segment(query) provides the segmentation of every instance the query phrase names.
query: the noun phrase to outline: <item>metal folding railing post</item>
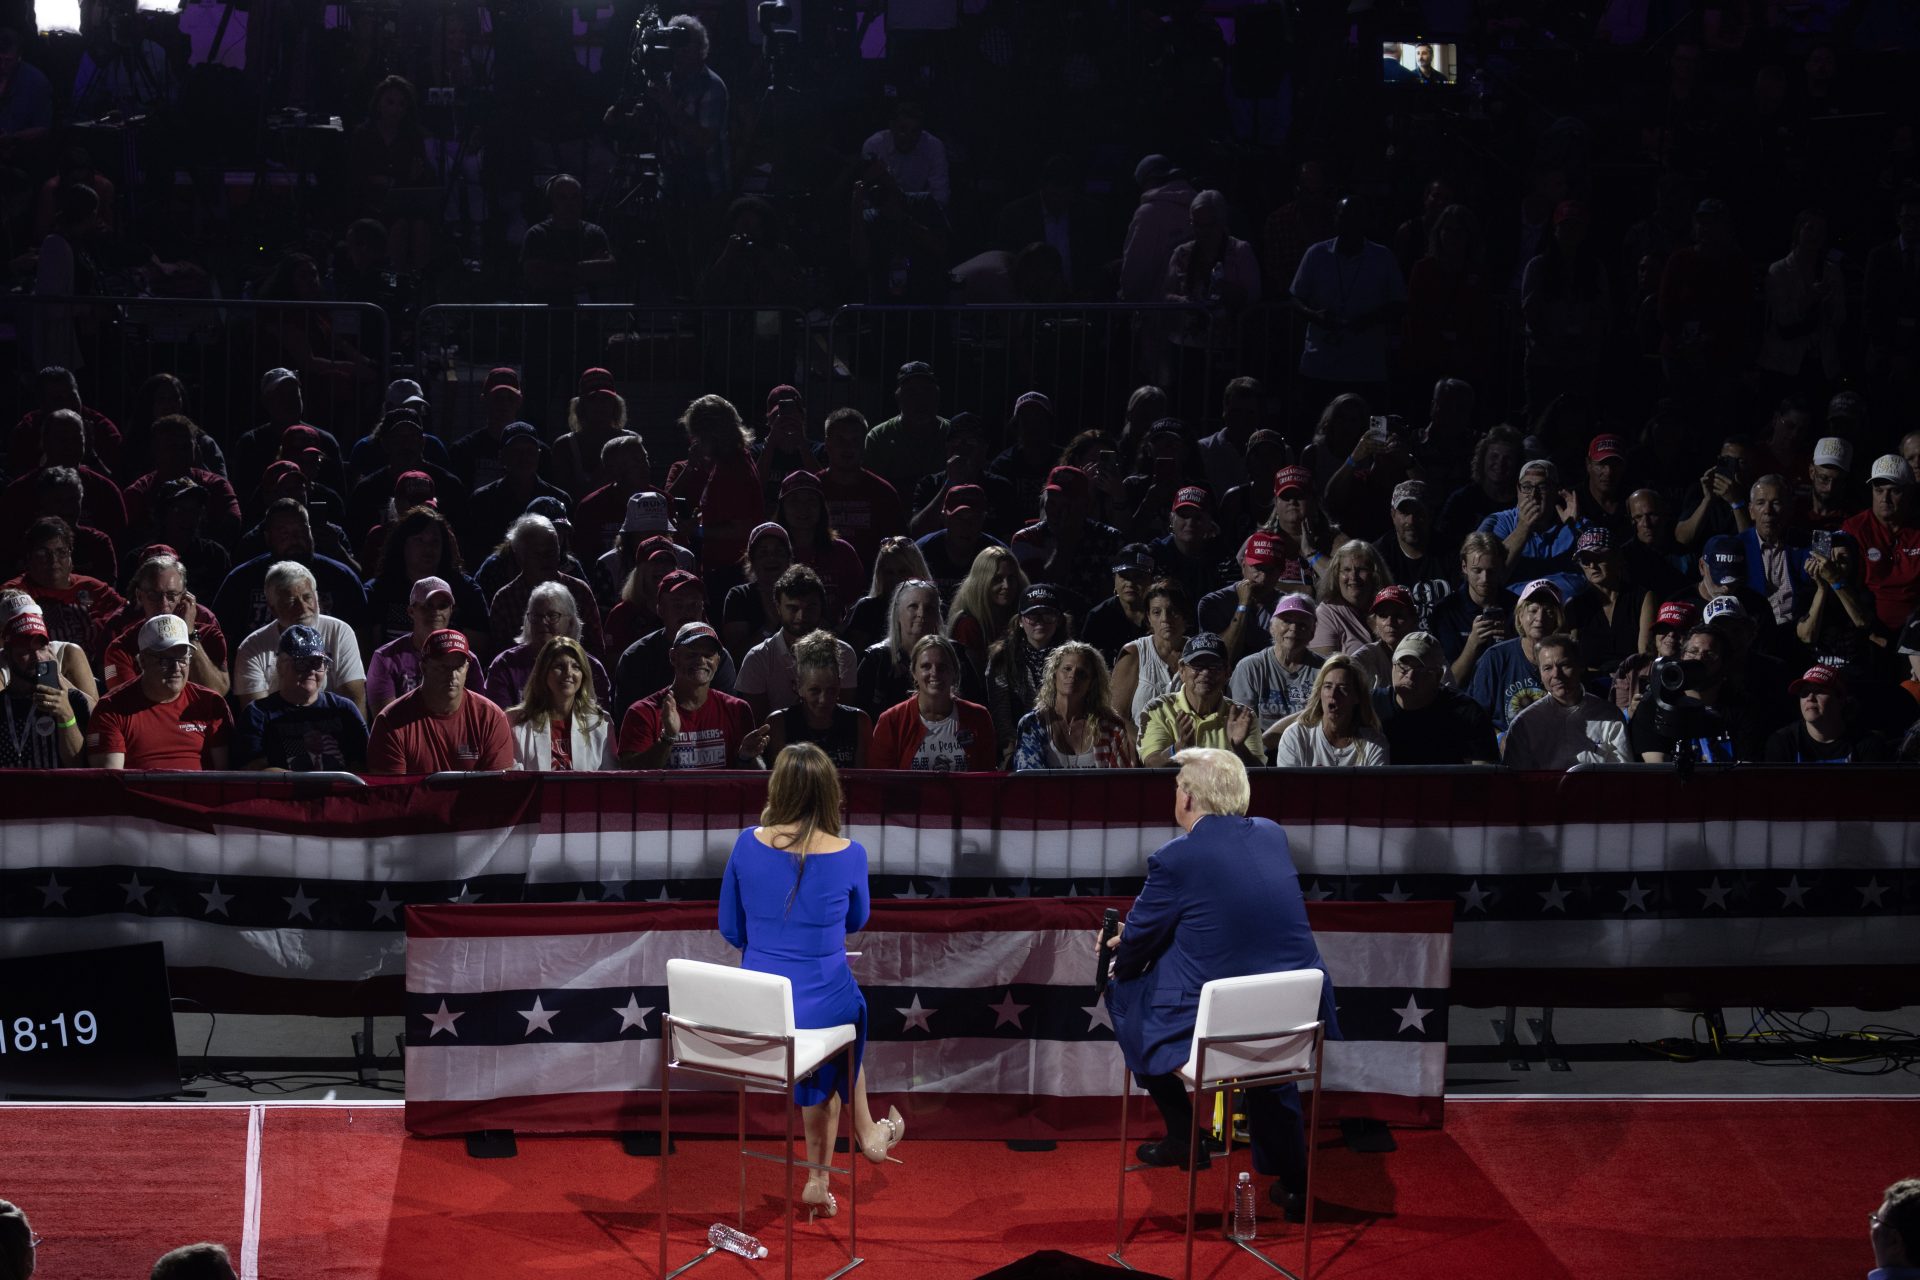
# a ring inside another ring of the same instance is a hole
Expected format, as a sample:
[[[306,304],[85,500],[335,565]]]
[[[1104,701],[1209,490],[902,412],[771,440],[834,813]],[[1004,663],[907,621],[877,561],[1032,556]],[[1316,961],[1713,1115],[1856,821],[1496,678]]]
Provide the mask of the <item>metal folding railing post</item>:
[[[0,408],[10,422],[32,407],[32,374],[43,366],[69,367],[78,378],[84,403],[135,432],[149,424],[132,421],[142,386],[155,374],[170,373],[186,384],[186,414],[223,445],[265,419],[258,392],[262,373],[280,365],[300,373],[307,421],[355,440],[369,427],[391,373],[391,327],[383,309],[370,303],[246,299],[13,295],[0,310],[0,318],[11,314],[15,377],[0,384],[18,403]]]
[[[732,401],[750,425],[759,423],[767,390],[784,382],[799,386],[813,404],[821,403],[809,390],[813,326],[806,312],[790,307],[634,305],[624,304],[448,303],[424,308],[417,319],[415,365],[435,416],[456,438],[478,423],[481,392],[489,369],[506,365],[520,372],[524,398],[523,415],[555,436],[565,428],[568,404],[584,368],[609,368],[628,407],[628,423],[646,439],[658,471],[685,452],[672,425],[691,398],[712,392]]]

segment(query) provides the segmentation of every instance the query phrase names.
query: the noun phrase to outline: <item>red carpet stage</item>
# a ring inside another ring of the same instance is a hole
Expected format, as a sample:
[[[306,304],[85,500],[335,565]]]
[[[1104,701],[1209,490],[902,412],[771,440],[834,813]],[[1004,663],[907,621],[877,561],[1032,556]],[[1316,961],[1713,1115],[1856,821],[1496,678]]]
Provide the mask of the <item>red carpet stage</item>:
[[[0,1195],[21,1202],[44,1238],[40,1274],[50,1279],[139,1275],[165,1247],[204,1237],[228,1242],[246,1275],[291,1280],[422,1280],[426,1277],[641,1277],[654,1275],[653,1160],[626,1156],[611,1138],[522,1138],[517,1159],[476,1162],[458,1139],[408,1139],[397,1104],[0,1107]],[[1920,1100],[1459,1101],[1449,1105],[1445,1131],[1403,1131],[1392,1155],[1356,1155],[1323,1133],[1321,1196],[1357,1211],[1316,1231],[1316,1270],[1329,1277],[1659,1277],[1750,1274],[1852,1276],[1870,1267],[1865,1221],[1886,1183],[1913,1173],[1911,1136],[1920,1131]],[[1065,1142],[1054,1152],[1014,1153],[1000,1143],[915,1141],[910,1132],[902,1166],[862,1166],[861,1275],[909,1280],[967,1280],[1041,1249],[1099,1258],[1110,1246],[1116,1147],[1110,1142]],[[688,1141],[675,1157],[675,1257],[682,1260],[730,1202],[734,1163],[723,1141]],[[1128,1257],[1145,1270],[1178,1273],[1179,1173],[1136,1174],[1131,1203],[1152,1206]],[[778,1169],[752,1162],[748,1220],[776,1249]],[[845,1220],[798,1231],[798,1273],[824,1275]],[[1249,1277],[1271,1273],[1204,1238],[1195,1256],[1198,1274]],[[1218,1205],[1218,1167],[1201,1182],[1202,1205]],[[1297,1261],[1297,1236],[1275,1246],[1282,1261]],[[722,1258],[701,1269],[729,1275],[736,1264]],[[757,1269],[776,1275],[777,1253]]]

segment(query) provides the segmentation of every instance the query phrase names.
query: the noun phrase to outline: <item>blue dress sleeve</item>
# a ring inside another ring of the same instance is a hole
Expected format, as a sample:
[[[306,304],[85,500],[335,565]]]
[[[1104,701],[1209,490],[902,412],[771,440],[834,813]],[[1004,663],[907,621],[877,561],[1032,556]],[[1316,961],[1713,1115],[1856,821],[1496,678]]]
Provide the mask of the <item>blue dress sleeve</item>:
[[[849,898],[846,926],[847,932],[856,932],[864,927],[870,917],[871,907],[868,856],[863,846],[854,841],[848,852],[858,851],[858,858],[854,861],[849,888]]]
[[[744,951],[747,944],[747,924],[737,869],[739,842],[725,867],[718,905],[718,929],[731,945]]]

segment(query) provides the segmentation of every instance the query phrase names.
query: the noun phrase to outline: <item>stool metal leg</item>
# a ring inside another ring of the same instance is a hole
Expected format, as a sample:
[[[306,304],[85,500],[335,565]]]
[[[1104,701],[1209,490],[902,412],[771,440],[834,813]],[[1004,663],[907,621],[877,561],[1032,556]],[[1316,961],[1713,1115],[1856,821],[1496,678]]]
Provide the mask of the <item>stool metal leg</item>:
[[[659,1192],[659,1274],[663,1276],[667,1273],[668,1257],[669,1167],[668,1153],[670,1149],[670,1085],[668,1063],[670,1056],[670,1029],[663,1027],[660,1061],[660,1110],[658,1180]]]
[[[795,1106],[792,1094],[794,1079],[794,1044],[790,1039],[786,1046],[786,1071],[787,1087],[784,1100],[785,1124],[785,1190],[787,1205],[785,1232],[785,1249],[784,1280],[792,1280],[795,1220],[797,1211],[793,1182],[794,1169],[793,1152]]]
[[[1204,1089],[1197,1088],[1190,1110],[1189,1161],[1187,1171],[1183,1280],[1191,1280],[1198,1172],[1197,1163],[1200,1146],[1200,1101],[1207,1096]],[[1194,1078],[1197,1082],[1206,1080],[1207,1045],[1203,1039],[1199,1046]]]
[[[1222,1228],[1223,1236],[1231,1237],[1236,1182],[1232,1167],[1234,1117],[1233,1102],[1235,1090],[1230,1083],[1220,1092],[1223,1141],[1223,1207]]]
[[[851,1098],[858,1071],[854,1044],[850,1042],[846,1049],[848,1102],[840,1108],[845,1118],[849,1145],[849,1263],[835,1275],[841,1275],[862,1263],[857,1244],[858,1196],[858,1167],[863,1154],[856,1151],[857,1137],[855,1122],[851,1107]],[[837,1124],[828,1142],[827,1163],[831,1166],[839,1127]]]
[[[1129,1134],[1128,1130],[1130,1095],[1130,1077],[1123,1061],[1120,1074],[1120,1122],[1119,1126],[1120,1144],[1119,1181],[1116,1199],[1115,1250],[1108,1255],[1112,1261],[1131,1270],[1124,1258],[1125,1211],[1124,1207],[1127,1175],[1129,1170],[1128,1151]]]

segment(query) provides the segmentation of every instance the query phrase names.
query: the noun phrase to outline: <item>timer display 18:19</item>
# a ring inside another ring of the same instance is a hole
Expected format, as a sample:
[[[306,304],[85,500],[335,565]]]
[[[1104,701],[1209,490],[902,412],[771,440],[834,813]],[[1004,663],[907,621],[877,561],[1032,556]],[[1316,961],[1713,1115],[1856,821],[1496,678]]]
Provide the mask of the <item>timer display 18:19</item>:
[[[85,1046],[94,1043],[98,1034],[97,1020],[91,1011],[82,1009],[72,1014],[72,1034],[70,1038],[67,1015],[63,1012],[50,1021],[36,1024],[31,1018],[20,1017],[13,1020],[10,1034],[6,1032],[6,1021],[0,1017],[0,1055],[10,1050],[24,1053],[40,1049],[66,1048],[74,1044]],[[58,1044],[47,1033],[50,1026],[58,1032]]]

